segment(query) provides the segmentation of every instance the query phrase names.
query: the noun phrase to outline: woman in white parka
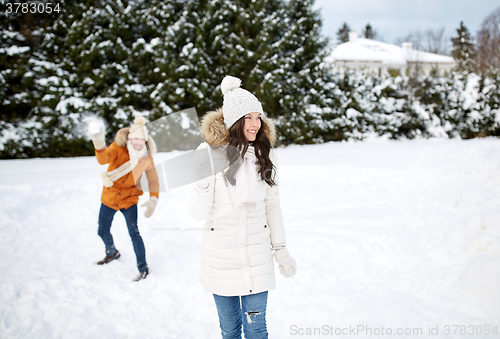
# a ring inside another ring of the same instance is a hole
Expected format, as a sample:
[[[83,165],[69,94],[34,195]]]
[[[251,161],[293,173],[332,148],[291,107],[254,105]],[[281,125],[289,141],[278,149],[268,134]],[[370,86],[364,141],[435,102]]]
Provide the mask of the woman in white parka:
[[[206,219],[204,236],[202,244],[202,264],[200,278],[202,285],[213,294],[218,312],[222,338],[241,338],[241,326],[246,338],[268,338],[266,323],[266,310],[268,291],[275,288],[273,252],[281,273],[288,278],[296,273],[296,265],[285,247],[285,234],[280,203],[275,154],[271,146],[276,138],[274,126],[270,119],[266,118],[261,104],[254,95],[240,87],[241,80],[227,75],[222,82],[221,87],[224,97],[222,109],[207,113],[202,120],[201,129],[206,143],[200,145],[198,153],[205,149],[211,161],[198,161],[198,169],[210,168],[210,175],[197,181],[189,203],[190,214],[197,219]]]

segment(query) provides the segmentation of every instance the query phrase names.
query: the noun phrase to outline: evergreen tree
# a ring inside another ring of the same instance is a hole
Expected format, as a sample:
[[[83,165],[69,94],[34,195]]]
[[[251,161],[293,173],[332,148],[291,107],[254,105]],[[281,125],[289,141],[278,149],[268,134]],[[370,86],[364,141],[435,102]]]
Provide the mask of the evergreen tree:
[[[474,45],[469,31],[462,21],[459,28],[457,30],[457,35],[451,39],[453,47],[452,51],[452,55],[455,60],[456,64],[456,70],[460,72],[474,72],[476,68],[475,62],[476,54]]]
[[[478,99],[476,104],[470,111],[466,118],[467,133],[463,133],[465,138],[493,136],[500,137],[500,73],[496,71],[487,76],[482,75],[479,81],[478,88]],[[473,73],[472,77],[476,75]]]
[[[44,38],[43,29],[48,26],[59,16],[61,12],[54,12],[32,13],[15,4],[17,1],[10,0],[1,2],[0,21],[0,101],[2,105],[2,111],[0,115],[0,131],[3,142],[0,146],[0,158],[12,158],[33,156],[37,155],[29,152],[25,154],[23,150],[31,150],[40,139],[39,132],[41,125],[37,115],[40,111],[38,105],[42,100],[43,94],[40,90],[40,81],[38,72],[43,61],[43,52],[40,47],[41,42]],[[48,5],[48,1],[39,1],[34,4],[43,6]]]
[[[375,39],[376,37],[376,33],[375,31],[370,24],[368,22],[363,31],[363,36],[367,39]]]
[[[261,101],[265,110],[270,117],[276,118],[281,142],[312,142],[306,131],[308,118],[305,106],[319,99],[310,93],[311,89],[319,88],[318,80],[327,72],[322,69],[322,61],[327,52],[325,48],[327,41],[319,36],[320,22],[319,15],[311,10],[313,1],[249,0],[228,1],[190,1],[185,3],[186,13],[182,15],[179,32],[179,58],[182,81],[178,90],[182,97],[184,105],[197,108],[198,116],[222,106],[222,94],[220,90],[220,84],[225,75],[232,75],[240,78],[245,88],[256,95]]]
[[[155,64],[154,50],[156,45],[161,43],[159,37],[174,21],[165,19],[176,14],[175,2],[131,1],[89,1],[84,3],[68,1],[61,3],[66,15],[59,15],[52,25],[43,31],[40,52],[35,58],[31,58],[30,62],[35,64],[35,76],[39,94],[37,103],[30,111],[36,122],[37,132],[24,136],[26,147],[18,146],[18,157],[85,155],[93,154],[93,148],[86,135],[85,117],[94,114],[104,118],[107,123],[107,139],[109,143],[118,129],[127,125],[138,115],[148,115],[153,108],[151,94],[158,82],[164,81],[166,73],[159,71]],[[183,8],[180,3],[176,8]]]
[[[321,23],[318,13],[312,10],[313,1],[252,0],[221,1],[172,0],[167,2],[156,0],[107,0],[78,2],[65,0],[60,5],[66,10],[37,34],[40,38],[39,51],[26,56],[25,61],[33,70],[25,80],[32,88],[21,96],[19,86],[8,92],[8,76],[2,77],[2,103],[9,103],[7,96],[20,100],[29,96],[34,97],[25,103],[26,107],[19,116],[19,123],[9,125],[19,133],[24,130],[22,146],[13,139],[1,155],[20,157],[81,155],[92,154],[93,150],[85,131],[85,118],[89,115],[98,115],[106,120],[108,143],[118,129],[128,124],[137,115],[146,116],[151,121],[175,111],[195,106],[199,115],[222,106],[222,96],[219,85],[225,75],[230,74],[241,78],[245,88],[257,95],[269,116],[276,118],[281,141],[298,142],[313,142],[313,136],[307,131],[311,120],[306,107],[312,103],[320,104],[321,98],[317,95],[327,72],[323,66],[323,59],[326,55],[327,40],[318,36]],[[12,69],[24,64],[14,61],[5,67],[5,75],[13,74]],[[23,106],[17,101],[12,104],[13,110]]]
[[[351,30],[350,26],[345,22],[344,22],[337,32],[337,42],[338,44],[348,42],[349,40],[349,33]]]
[[[135,110],[143,110],[148,101],[144,100],[147,83],[141,83],[133,69],[137,67],[131,58],[134,45],[142,34],[137,34],[142,27],[134,18],[135,12],[141,12],[141,2],[133,2],[105,0],[96,2],[74,3],[67,15],[62,15],[47,31],[47,36],[42,45],[46,54],[46,59],[44,74],[47,78],[46,95],[51,99],[45,103],[43,112],[44,122],[44,130],[47,134],[42,148],[55,152],[62,145],[87,146],[79,152],[92,155],[92,148],[86,139],[83,120],[87,114],[94,114],[104,118],[108,126],[108,141],[117,129],[129,124]],[[71,147],[71,152],[78,152]]]

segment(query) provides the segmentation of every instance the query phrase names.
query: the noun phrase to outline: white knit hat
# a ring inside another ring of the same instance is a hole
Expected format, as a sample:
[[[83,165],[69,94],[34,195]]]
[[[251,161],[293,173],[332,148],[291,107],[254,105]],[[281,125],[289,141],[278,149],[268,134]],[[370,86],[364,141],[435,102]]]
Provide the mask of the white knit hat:
[[[261,104],[257,98],[247,90],[240,88],[241,80],[235,77],[229,76],[225,76],[221,84],[221,89],[224,96],[223,101],[223,110],[224,122],[228,129],[232,127],[234,123],[247,114],[254,112],[261,113],[264,117],[264,112]]]
[[[139,117],[134,120],[134,123],[130,128],[128,136],[129,139],[134,138],[138,138],[145,139],[145,141],[148,141],[148,132],[145,125],[145,118],[143,117]]]

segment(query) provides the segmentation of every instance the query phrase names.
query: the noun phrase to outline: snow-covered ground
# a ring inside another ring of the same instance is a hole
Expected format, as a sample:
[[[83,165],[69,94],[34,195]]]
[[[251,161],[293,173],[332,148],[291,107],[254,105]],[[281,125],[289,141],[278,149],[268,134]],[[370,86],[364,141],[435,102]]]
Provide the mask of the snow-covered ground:
[[[278,148],[282,207],[286,224],[288,248],[298,265],[298,274],[289,280],[277,274],[277,289],[270,292],[267,319],[270,338],[322,337],[355,338],[379,338],[391,336],[397,338],[500,338],[500,139],[436,140],[396,141],[380,140]],[[104,247],[97,233],[97,217],[100,205],[101,171],[106,170],[92,157],[85,158],[0,161],[0,338],[219,338],[218,318],[212,297],[198,282],[201,230],[180,226],[179,206],[185,203],[182,199],[162,193],[154,216],[146,220],[140,213],[139,224],[146,246],[150,277],[138,283],[130,280],[136,275],[135,258],[123,216],[116,214],[112,231],[122,258],[103,267],[94,263],[104,256]],[[159,161],[176,154],[159,154]]]

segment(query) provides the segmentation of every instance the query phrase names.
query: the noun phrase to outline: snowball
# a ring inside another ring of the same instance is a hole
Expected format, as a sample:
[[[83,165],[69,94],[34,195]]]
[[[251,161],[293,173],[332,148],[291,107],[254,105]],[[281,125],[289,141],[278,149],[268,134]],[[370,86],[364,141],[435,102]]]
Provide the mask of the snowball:
[[[89,134],[99,134],[103,128],[104,127],[101,121],[98,121],[97,120],[89,122],[88,127]]]

